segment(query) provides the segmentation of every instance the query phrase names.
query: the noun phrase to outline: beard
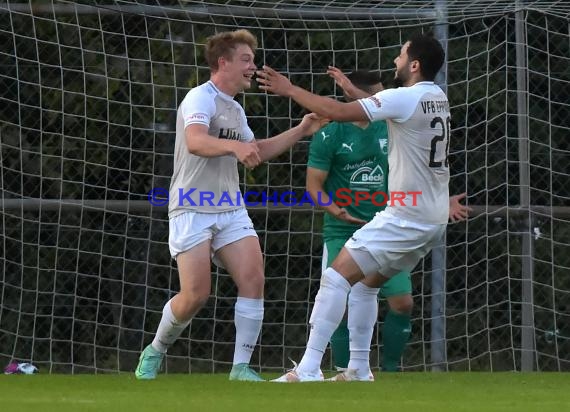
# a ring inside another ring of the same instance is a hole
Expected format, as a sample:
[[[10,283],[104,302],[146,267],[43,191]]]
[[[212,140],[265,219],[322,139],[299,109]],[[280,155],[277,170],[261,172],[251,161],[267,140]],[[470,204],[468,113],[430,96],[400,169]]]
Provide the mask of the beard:
[[[405,67],[400,70],[396,70],[395,76],[394,79],[394,83],[395,87],[403,87],[404,85],[408,80],[410,76],[409,70]]]

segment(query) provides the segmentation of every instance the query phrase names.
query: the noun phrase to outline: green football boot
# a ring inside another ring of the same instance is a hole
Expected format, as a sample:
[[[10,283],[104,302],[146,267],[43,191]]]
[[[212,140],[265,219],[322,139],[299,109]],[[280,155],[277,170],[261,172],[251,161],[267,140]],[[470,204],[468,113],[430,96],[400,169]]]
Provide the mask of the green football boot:
[[[148,380],[155,379],[158,372],[160,368],[162,361],[164,357],[164,353],[158,352],[149,344],[143,351],[140,356],[138,365],[135,371],[135,375],[137,379]]]
[[[252,381],[256,382],[265,381],[264,379],[260,377],[258,373],[251,369],[247,363],[242,363],[240,364],[233,365],[230,375],[229,380],[234,381]]]

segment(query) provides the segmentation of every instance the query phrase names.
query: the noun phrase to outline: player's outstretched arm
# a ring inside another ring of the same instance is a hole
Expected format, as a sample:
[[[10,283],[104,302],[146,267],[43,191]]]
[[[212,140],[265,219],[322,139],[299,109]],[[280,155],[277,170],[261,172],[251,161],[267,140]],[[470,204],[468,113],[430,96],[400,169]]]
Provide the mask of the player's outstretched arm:
[[[268,66],[263,66],[263,70],[257,71],[257,82],[260,83],[259,89],[285,97],[289,97],[308,110],[328,119],[338,121],[350,121],[369,120],[363,108],[358,102],[342,103],[330,98],[317,95],[309,92],[299,87],[294,85],[285,77]]]
[[[450,196],[449,201],[450,206],[449,209],[449,217],[452,222],[457,222],[466,220],[469,216],[469,214],[473,209],[468,206],[461,204],[460,201],[466,197],[466,192],[456,195]]]
[[[258,140],[257,143],[259,148],[260,156],[262,162],[272,159],[287,150],[302,138],[306,136],[310,136],[326,124],[329,121],[313,113],[311,113],[304,116],[301,122],[296,126],[274,137],[262,140]]]

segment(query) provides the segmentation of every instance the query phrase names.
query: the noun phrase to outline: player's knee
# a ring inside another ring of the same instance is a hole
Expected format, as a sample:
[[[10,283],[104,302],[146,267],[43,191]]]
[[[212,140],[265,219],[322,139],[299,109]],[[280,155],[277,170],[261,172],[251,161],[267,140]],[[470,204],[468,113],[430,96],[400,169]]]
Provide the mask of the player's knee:
[[[255,285],[258,288],[263,289],[265,281],[263,270],[258,270],[260,271],[256,271],[251,275],[250,282],[250,283]]]
[[[397,313],[404,314],[410,314],[413,309],[413,299],[410,293],[405,295],[394,296],[387,299],[391,310]]]
[[[364,276],[361,269],[356,262],[352,256],[345,247],[343,247],[334,261],[332,262],[331,267],[337,272],[342,274],[348,282],[352,285],[359,281],[363,279]]]
[[[181,291],[178,295],[177,299],[178,299],[180,303],[179,308],[182,313],[180,314],[183,319],[191,318],[194,314],[206,304],[209,298],[210,293],[205,291]]]
[[[262,270],[260,271],[254,271],[244,275],[240,276],[239,275],[239,279],[236,283],[240,296],[252,298],[262,298],[264,293],[265,278]]]

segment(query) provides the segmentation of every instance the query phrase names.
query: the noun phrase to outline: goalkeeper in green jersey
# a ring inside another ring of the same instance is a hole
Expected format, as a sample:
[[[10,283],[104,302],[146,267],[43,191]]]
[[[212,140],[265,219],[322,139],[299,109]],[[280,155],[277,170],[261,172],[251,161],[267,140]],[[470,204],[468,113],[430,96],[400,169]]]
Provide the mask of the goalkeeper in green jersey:
[[[372,219],[376,213],[384,209],[388,196],[388,134],[386,121],[360,121],[356,122],[333,122],[316,132],[311,142],[307,173],[307,189],[315,202],[319,202],[325,210],[324,223],[323,271],[330,266],[346,242],[359,227]],[[400,360],[411,333],[411,316],[413,305],[410,272],[400,272],[382,286],[380,296],[386,298],[389,308],[384,320],[382,335],[384,347],[382,365],[382,371],[399,371]],[[363,70],[352,72],[346,77],[338,69],[330,67],[329,73],[341,87],[346,87],[349,83],[362,91],[363,97],[372,95],[382,90],[379,74]],[[346,317],[334,333],[330,342],[334,364],[339,369],[347,368],[350,356],[349,345],[349,333]],[[469,209],[458,203],[464,195],[451,197],[450,214],[453,220],[465,218]],[[376,192],[373,200],[369,197]],[[351,100],[345,93],[345,99]]]

